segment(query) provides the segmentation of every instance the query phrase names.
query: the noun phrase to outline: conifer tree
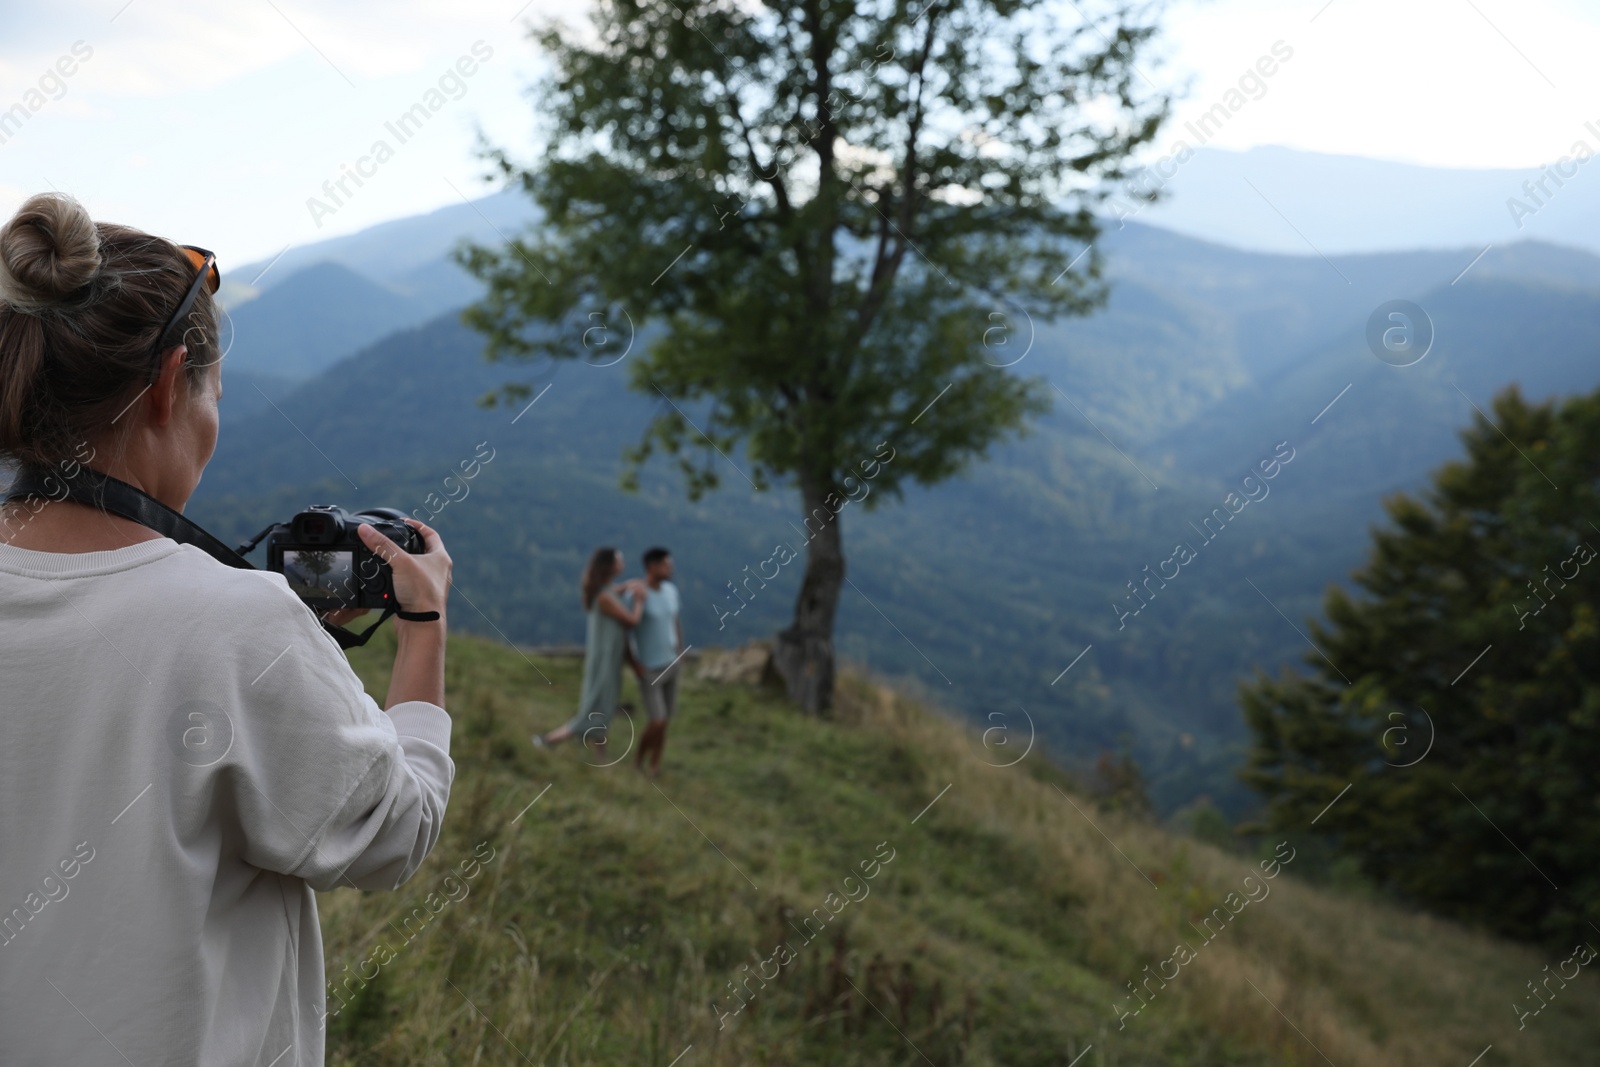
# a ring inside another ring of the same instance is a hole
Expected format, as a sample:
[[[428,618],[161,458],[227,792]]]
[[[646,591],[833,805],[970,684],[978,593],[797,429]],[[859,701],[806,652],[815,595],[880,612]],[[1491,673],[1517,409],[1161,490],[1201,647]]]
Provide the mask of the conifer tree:
[[[1357,858],[1366,876],[1410,902],[1508,935],[1569,945],[1574,937],[1600,938],[1600,855],[1600,470],[1600,393],[1533,405],[1511,387],[1495,399],[1492,424],[1480,414],[1462,435],[1467,456],[1440,468],[1422,496],[1400,494],[1385,502],[1389,524],[1374,532],[1370,560],[1354,575],[1360,596],[1333,586],[1325,596],[1326,624],[1312,622],[1311,671],[1258,678],[1240,688],[1254,747],[1242,777],[1270,800],[1266,823],[1281,831],[1327,833],[1338,849]]]

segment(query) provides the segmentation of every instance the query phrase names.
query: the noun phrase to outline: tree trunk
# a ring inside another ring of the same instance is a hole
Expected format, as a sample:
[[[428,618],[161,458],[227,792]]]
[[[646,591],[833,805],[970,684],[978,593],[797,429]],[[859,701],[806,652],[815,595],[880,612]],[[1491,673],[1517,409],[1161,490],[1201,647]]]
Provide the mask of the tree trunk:
[[[833,704],[834,674],[833,626],[845,569],[838,515],[825,504],[825,498],[836,497],[823,480],[803,473],[800,478],[807,542],[807,562],[791,625],[777,634],[773,656],[774,667],[785,682],[789,698],[810,714],[828,716]]]

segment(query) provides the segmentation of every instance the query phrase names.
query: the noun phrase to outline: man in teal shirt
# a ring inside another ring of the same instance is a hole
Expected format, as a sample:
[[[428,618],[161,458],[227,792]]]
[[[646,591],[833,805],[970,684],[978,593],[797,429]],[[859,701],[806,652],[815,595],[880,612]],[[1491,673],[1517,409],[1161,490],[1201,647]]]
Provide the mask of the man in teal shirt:
[[[650,758],[649,774],[658,774],[667,730],[676,706],[677,678],[685,648],[682,641],[679,592],[670,579],[675,568],[668,549],[657,546],[644,552],[646,596],[641,619],[631,632],[637,647],[628,649],[627,658],[637,677],[643,705],[649,712],[649,721],[640,740],[635,766],[644,771],[647,752]]]

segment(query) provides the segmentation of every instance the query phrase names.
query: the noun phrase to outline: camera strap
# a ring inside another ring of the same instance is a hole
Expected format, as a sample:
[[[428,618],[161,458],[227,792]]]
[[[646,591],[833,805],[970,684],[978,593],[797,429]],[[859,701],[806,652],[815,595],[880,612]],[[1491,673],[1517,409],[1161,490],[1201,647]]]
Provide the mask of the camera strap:
[[[72,476],[24,466],[17,473],[5,496],[6,501],[39,498],[68,501],[97,508],[126,518],[182,544],[192,545],[225,565],[240,569],[258,570],[256,566],[191,520],[129,484],[97,470],[80,466]],[[319,620],[343,650],[364,645],[378,628],[396,609],[386,608],[375,623],[359,634],[323,620]]]

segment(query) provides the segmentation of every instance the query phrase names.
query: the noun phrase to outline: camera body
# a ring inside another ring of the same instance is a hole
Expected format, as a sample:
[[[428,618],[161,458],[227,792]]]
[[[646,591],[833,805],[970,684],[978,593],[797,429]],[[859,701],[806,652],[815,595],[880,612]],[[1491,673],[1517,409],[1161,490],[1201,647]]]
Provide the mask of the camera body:
[[[284,523],[277,523],[266,532],[266,569],[284,574],[291,590],[315,611],[349,608],[398,608],[394,597],[392,568],[362,543],[357,527],[367,523],[411,554],[420,554],[426,549],[421,535],[404,521],[403,513],[394,508],[373,508],[351,513],[336,505],[311,505]]]

